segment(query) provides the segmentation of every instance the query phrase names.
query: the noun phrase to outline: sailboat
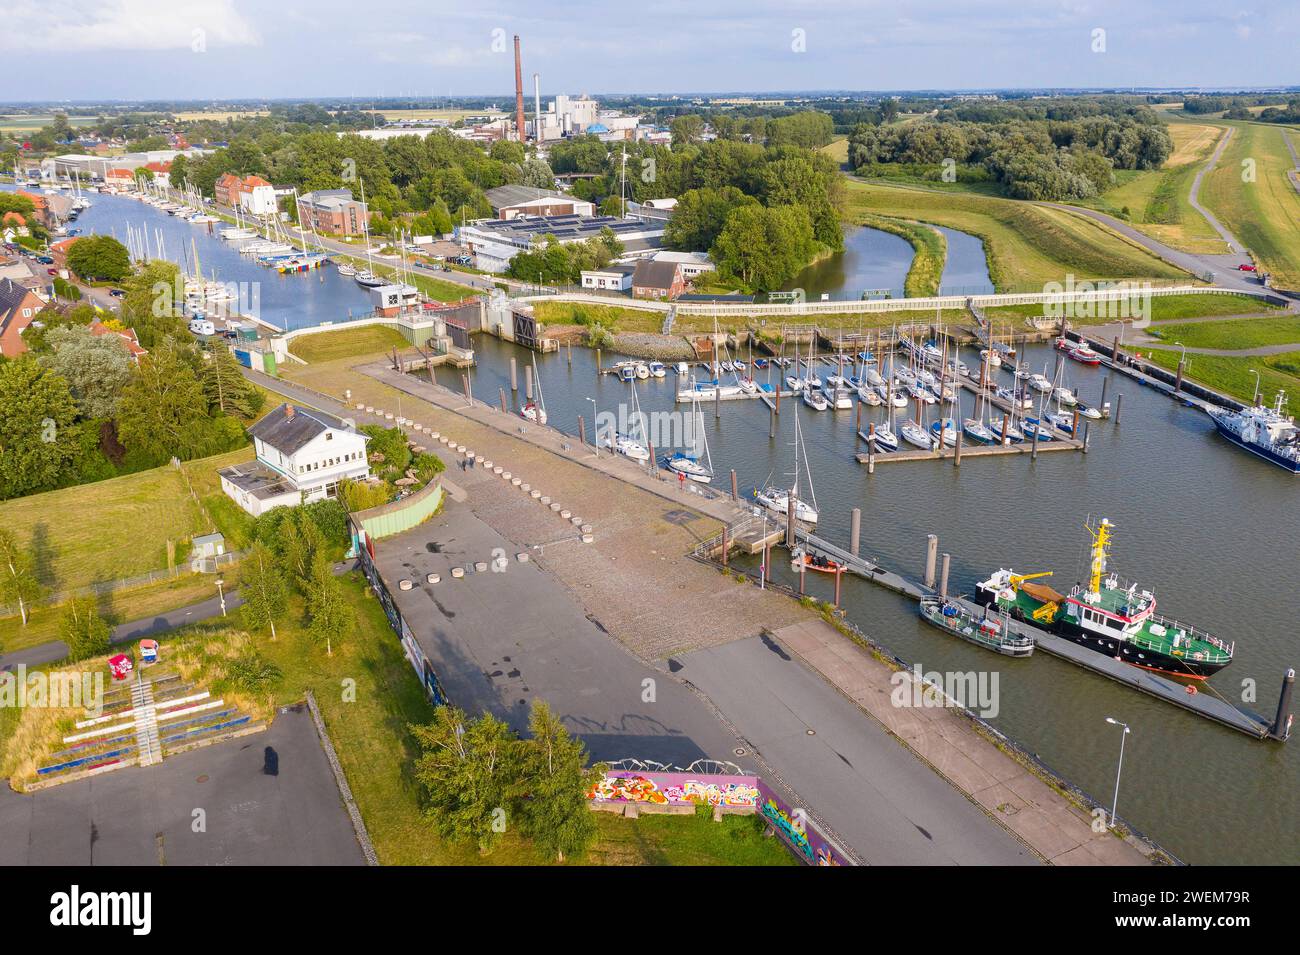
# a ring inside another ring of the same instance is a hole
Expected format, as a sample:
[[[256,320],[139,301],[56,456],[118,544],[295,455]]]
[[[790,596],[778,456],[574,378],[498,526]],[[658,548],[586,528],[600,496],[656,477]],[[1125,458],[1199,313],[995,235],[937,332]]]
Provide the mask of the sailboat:
[[[982,373],[979,385],[976,413],[975,417],[965,419],[962,426],[965,434],[975,440],[985,444],[994,444],[1000,440],[989,428],[984,422],[985,414],[986,396],[992,364],[992,352],[988,350],[981,351],[983,362]]]
[[[366,250],[367,265],[366,269],[355,272],[354,279],[358,284],[364,287],[378,287],[388,284],[387,280],[375,275],[368,228],[368,208],[365,204],[364,181],[361,181],[360,186],[363,209],[367,209],[367,213],[364,217],[363,228]],[[545,423],[544,419],[539,423]]]
[[[537,371],[535,357],[533,356],[532,361],[534,374],[533,375],[536,392],[536,400],[528,400],[520,410],[520,415],[527,420],[543,425],[547,424],[547,413],[545,408],[540,376]]]
[[[629,434],[608,434],[603,441],[604,446],[632,460],[643,463],[650,461],[650,453],[644,439],[644,417],[640,409],[635,385],[629,382],[629,388],[632,397]]]
[[[755,499],[770,511],[784,516],[789,514],[792,499],[796,519],[814,525],[818,519],[818,512],[804,445],[801,436],[798,411],[796,405],[795,420],[795,469],[792,489],[784,489],[770,485],[764,489],[755,491]],[[804,460],[804,469],[807,474],[812,505],[799,498],[799,462],[801,455]]]
[[[690,480],[700,483],[710,483],[714,475],[702,414],[697,397],[692,402],[691,420],[696,429],[693,436],[698,439],[693,442],[697,449],[702,446],[704,462],[701,462],[698,454],[692,455],[682,451],[675,452],[667,461],[668,468]]]

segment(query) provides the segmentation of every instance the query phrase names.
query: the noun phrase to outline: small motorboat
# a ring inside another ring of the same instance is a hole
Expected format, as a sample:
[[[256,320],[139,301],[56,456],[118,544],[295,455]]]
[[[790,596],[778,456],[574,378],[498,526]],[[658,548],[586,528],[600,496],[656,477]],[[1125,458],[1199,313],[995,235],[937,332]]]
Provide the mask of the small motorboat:
[[[604,445],[614,451],[638,462],[649,462],[650,454],[646,446],[627,435],[620,434],[604,440]]]
[[[1101,412],[1097,409],[1085,404],[1079,401],[1075,406],[1081,417],[1087,418],[1093,420],[1100,420],[1102,416]]]
[[[801,549],[797,549],[793,555],[793,562],[796,567],[802,566],[804,569],[823,573],[834,574],[842,571],[846,565],[822,556],[808,553]]]
[[[651,361],[648,366],[649,375],[657,379],[666,377],[666,369],[663,363],[658,361]]]
[[[883,401],[879,394],[874,390],[866,387],[859,387],[857,393],[860,401],[871,407],[877,407],[882,405]]]
[[[646,364],[638,363],[635,367],[635,377],[640,380],[647,380],[650,376],[650,369]]]
[[[984,349],[980,351],[981,359],[989,364],[990,367],[996,368],[1000,368],[1002,361],[999,352],[995,349]]]
[[[756,369],[763,370],[767,368],[769,364],[767,359],[760,358],[754,360],[754,365]]]
[[[1072,407],[1077,404],[1077,399],[1073,392],[1068,388],[1063,386],[1059,386],[1054,389],[1052,393],[1054,398],[1061,404]]]
[[[922,618],[942,630],[969,642],[1008,656],[1025,657],[1032,655],[1035,646],[1033,640],[1027,636],[1012,632],[1006,617],[976,616],[954,601],[928,596],[920,598],[919,611]]]
[[[629,382],[634,380],[636,376],[634,367],[630,365],[624,365],[619,368],[619,376],[622,381]]]
[[[756,383],[749,377],[738,379],[738,386],[741,392],[748,395],[756,395],[759,389]]]
[[[687,363],[683,361],[679,361],[675,366],[675,372],[679,375],[684,376],[689,374],[689,367]]]
[[[787,375],[784,380],[787,388],[797,394],[803,390],[805,383],[803,379],[792,375]]]
[[[357,274],[357,269],[352,265],[345,263],[338,263],[336,266],[338,273],[343,276],[352,277]]]
[[[1035,389],[1041,392],[1051,392],[1053,388],[1052,382],[1042,374],[1035,373],[1029,377],[1029,384]]]
[[[723,360],[720,364],[721,370],[729,373],[735,371],[735,364],[730,360]]]
[[[854,406],[853,397],[854,391],[846,384],[842,382],[830,392],[830,403],[835,410],[851,410]]]

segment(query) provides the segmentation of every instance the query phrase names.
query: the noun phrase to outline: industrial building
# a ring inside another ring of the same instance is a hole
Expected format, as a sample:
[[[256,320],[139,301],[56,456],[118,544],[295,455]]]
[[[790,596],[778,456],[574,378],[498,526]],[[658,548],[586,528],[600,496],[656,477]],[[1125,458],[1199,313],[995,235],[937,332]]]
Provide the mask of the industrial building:
[[[508,220],[523,216],[594,216],[596,209],[593,203],[556,191],[521,185],[506,185],[486,190],[485,195],[497,219]]]
[[[625,258],[649,257],[661,248],[664,229],[662,224],[604,216],[563,215],[484,220],[460,227],[457,231],[458,240],[469,248],[476,257],[477,267],[489,272],[504,272],[515,255],[550,235],[562,243],[577,242],[599,237],[604,229],[611,229],[623,245]]]

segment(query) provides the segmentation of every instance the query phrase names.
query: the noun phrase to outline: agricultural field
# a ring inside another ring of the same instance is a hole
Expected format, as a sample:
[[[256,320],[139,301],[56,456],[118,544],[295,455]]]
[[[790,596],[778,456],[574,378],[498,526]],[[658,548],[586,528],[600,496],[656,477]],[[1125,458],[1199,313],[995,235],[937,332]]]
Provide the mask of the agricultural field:
[[[223,122],[234,119],[244,119],[262,117],[270,115],[269,110],[197,110],[174,113],[175,119],[182,122],[199,121],[208,121]]]
[[[1249,250],[1272,276],[1274,284],[1280,288],[1300,290],[1300,195],[1287,174],[1294,166],[1285,142],[1283,128],[1246,123],[1232,123],[1235,132],[1216,169],[1204,178],[1200,199]],[[1245,181],[1243,177],[1249,166],[1253,162],[1255,181]]]
[[[1116,171],[1116,186],[1103,194],[1082,204],[1125,220],[1141,231],[1174,248],[1193,253],[1223,254],[1228,252],[1226,245],[1205,218],[1190,205],[1189,194],[1196,173],[1210,157],[1223,131],[1223,127],[1189,123],[1169,124],[1168,130],[1174,143],[1174,151],[1161,169],[1146,171]]]
[[[53,591],[60,592],[168,568],[169,543],[174,549],[174,562],[183,562],[188,555],[188,539],[213,530],[212,519],[189,492],[182,471],[166,466],[111,479],[0,502],[0,522],[35,551],[38,578]],[[184,464],[198,498],[220,492],[216,468],[252,458],[251,447]]]
[[[1047,282],[1062,282],[1069,273],[1080,279],[1129,279],[1182,280],[1190,276],[1097,222],[1064,211],[1019,201],[983,195],[851,181],[846,183],[847,217],[851,222],[866,214],[930,222],[964,231],[983,239],[988,255],[990,275],[998,291],[1039,289]]]
[[[501,111],[458,109],[406,109],[402,108],[394,109],[364,109],[359,111],[375,115],[380,115],[390,122],[425,120],[445,120],[451,123],[469,116],[498,115],[507,115]]]
[[[0,132],[12,133],[17,132],[33,132],[51,123],[54,118],[54,113],[49,114],[0,114]],[[97,117],[85,116],[70,116],[68,119],[69,125],[75,128],[95,125],[98,121]]]

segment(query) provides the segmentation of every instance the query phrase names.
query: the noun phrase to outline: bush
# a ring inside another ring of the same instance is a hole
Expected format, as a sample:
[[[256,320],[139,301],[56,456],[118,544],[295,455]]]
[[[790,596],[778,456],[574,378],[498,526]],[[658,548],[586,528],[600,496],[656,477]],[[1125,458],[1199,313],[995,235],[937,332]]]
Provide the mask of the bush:
[[[392,488],[385,482],[375,484],[348,480],[339,483],[339,495],[349,513],[354,513],[389,502],[393,496]]]
[[[426,483],[445,470],[445,464],[437,455],[421,452],[414,457],[411,465],[415,472],[418,480],[422,483]]]

